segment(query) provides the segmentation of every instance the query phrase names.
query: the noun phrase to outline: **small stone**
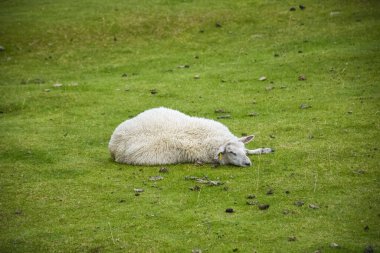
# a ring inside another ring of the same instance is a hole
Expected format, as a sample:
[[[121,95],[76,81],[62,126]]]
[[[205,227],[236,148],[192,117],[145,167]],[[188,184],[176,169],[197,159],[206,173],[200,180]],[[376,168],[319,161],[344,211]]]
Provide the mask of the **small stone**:
[[[364,231],[368,232],[369,230],[369,226],[367,224],[364,228]]]
[[[56,83],[52,85],[53,87],[58,88],[63,86],[63,84],[57,83]]]
[[[269,87],[268,85],[265,89],[267,90],[265,91],[270,91],[274,89],[275,87],[271,85]]]
[[[299,7],[301,10],[305,10],[307,8],[303,5],[299,5]]]
[[[202,253],[202,250],[200,249],[194,249],[193,248],[192,253]]]
[[[228,208],[224,211],[227,213],[233,213],[234,212],[233,208]]]
[[[118,201],[120,202],[118,203],[123,203],[127,201],[123,199],[122,199]]]
[[[223,27],[222,26],[221,22],[217,21],[215,24],[215,27],[219,28]]]
[[[22,210],[16,209],[18,210],[15,210],[14,214],[19,215],[21,215],[23,213]]]
[[[195,76],[194,74],[194,79],[200,79],[200,75],[196,74]]]
[[[288,241],[296,241],[297,240],[296,236],[290,236],[289,238],[288,236]]]
[[[268,77],[262,76],[257,80],[262,81],[264,81],[268,79],[266,78]]]
[[[5,48],[4,47],[0,45],[0,52],[5,51]]]
[[[259,207],[258,208],[261,210],[265,210],[269,208],[269,204],[261,204],[257,206]]]
[[[279,57],[280,56],[277,52],[276,54],[275,52],[274,57]]]
[[[164,167],[162,167],[159,169],[159,173],[168,173],[169,172],[168,168]]]
[[[188,64],[184,65],[180,65],[177,67],[182,69],[185,68],[190,68],[190,65],[186,65]]]
[[[257,205],[258,203],[258,201],[247,201],[246,204],[249,205]]]
[[[321,208],[317,205],[313,204],[309,204],[309,208],[314,209],[318,209]]]
[[[304,204],[304,202],[302,201],[297,201],[293,203],[295,204],[294,205],[298,206],[299,207],[303,206]]]
[[[333,248],[340,248],[340,244],[339,246],[338,244],[334,242],[330,244],[330,247]]]
[[[247,199],[254,199],[257,197],[253,194],[249,194],[247,197]]]
[[[151,89],[150,92],[153,96],[154,95],[158,93],[157,89]]]
[[[296,11],[296,7],[292,7],[288,10],[291,11]]]
[[[291,191],[287,190],[286,189],[285,194],[290,194],[290,192]]]
[[[134,191],[136,193],[140,193],[144,192],[144,190],[139,188],[135,188]]]
[[[238,248],[234,248],[233,251],[234,252],[238,252],[240,250]]]

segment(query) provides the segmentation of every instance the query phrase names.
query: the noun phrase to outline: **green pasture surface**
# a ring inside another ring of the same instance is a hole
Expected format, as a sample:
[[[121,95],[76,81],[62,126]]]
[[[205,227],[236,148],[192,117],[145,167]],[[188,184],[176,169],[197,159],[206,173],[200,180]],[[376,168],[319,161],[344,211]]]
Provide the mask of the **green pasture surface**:
[[[327,1],[221,0],[217,1],[177,0],[80,1],[72,0],[1,0],[0,5],[0,74],[0,252],[365,252],[380,252],[379,118],[380,114],[380,6],[379,1]],[[123,121],[147,109],[164,105],[191,115],[215,119],[228,113],[230,118],[220,119],[236,136],[255,133],[256,139],[248,147],[272,147],[277,150],[274,154],[251,157],[255,165],[248,168],[186,164],[165,166],[169,173],[159,173],[160,166],[133,166],[118,164],[110,160],[107,145],[114,128]],[[185,179],[186,175],[224,182],[219,186],[209,186]],[[247,205],[247,200],[269,205],[268,209],[260,210],[257,205]],[[150,176],[163,175],[163,180],[151,181]],[[135,196],[134,188],[145,190],[139,196]],[[257,199],[246,199],[249,194],[255,194]],[[234,213],[226,213],[226,208],[233,208]],[[199,191],[189,190],[198,184]],[[294,205],[301,200],[305,205]]]

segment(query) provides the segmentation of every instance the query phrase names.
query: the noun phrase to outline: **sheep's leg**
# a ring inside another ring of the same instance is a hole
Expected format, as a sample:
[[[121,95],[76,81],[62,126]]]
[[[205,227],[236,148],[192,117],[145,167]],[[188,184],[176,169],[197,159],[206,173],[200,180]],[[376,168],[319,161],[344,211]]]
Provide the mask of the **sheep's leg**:
[[[268,148],[257,148],[259,149],[250,150],[246,149],[246,153],[249,155],[257,155],[270,153],[274,152],[274,149]]]

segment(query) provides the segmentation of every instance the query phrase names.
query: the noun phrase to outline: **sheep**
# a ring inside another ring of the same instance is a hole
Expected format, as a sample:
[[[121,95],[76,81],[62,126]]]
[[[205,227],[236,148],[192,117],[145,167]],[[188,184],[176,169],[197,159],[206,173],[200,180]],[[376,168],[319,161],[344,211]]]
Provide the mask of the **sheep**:
[[[246,136],[239,138],[233,135],[228,128],[219,122],[213,120],[202,118],[189,116],[178,111],[162,107],[147,110],[134,117],[123,122],[114,130],[109,143],[109,149],[112,159],[119,163],[124,163],[134,165],[157,165],[187,163],[214,163],[224,165],[230,164],[245,167],[252,164],[247,154],[261,154],[273,152],[272,148],[261,148],[253,150],[245,149],[244,145],[254,139],[253,135]]]

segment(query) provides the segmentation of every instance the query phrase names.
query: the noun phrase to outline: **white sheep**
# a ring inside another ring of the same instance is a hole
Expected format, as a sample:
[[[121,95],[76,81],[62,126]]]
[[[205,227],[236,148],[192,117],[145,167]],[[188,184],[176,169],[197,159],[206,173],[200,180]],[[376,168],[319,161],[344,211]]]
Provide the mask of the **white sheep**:
[[[116,162],[137,165],[156,165],[199,162],[200,163],[232,164],[238,166],[250,166],[251,162],[246,154],[260,154],[273,152],[271,148],[263,148],[252,150],[245,149],[244,144],[249,142],[255,137],[252,135],[239,138],[231,133],[227,127],[220,123],[209,119],[188,116],[178,111],[162,107],[148,110],[141,113],[135,117],[125,121],[116,128],[111,137],[109,144],[109,149],[112,157]]]

